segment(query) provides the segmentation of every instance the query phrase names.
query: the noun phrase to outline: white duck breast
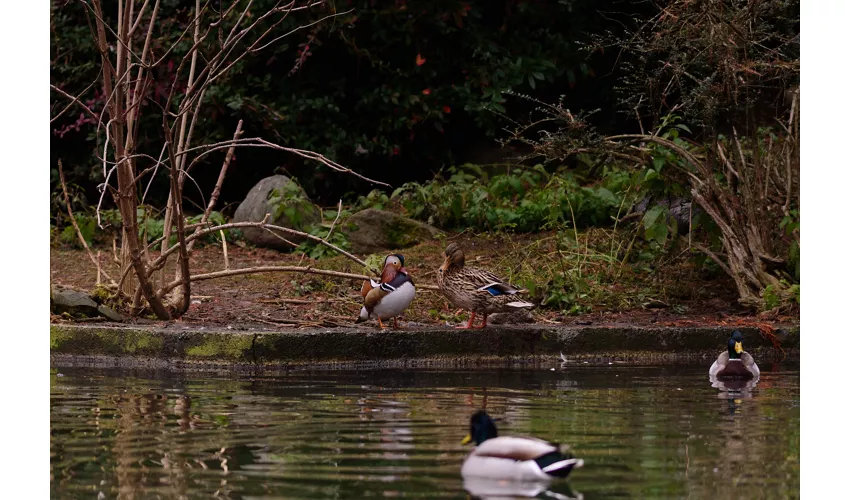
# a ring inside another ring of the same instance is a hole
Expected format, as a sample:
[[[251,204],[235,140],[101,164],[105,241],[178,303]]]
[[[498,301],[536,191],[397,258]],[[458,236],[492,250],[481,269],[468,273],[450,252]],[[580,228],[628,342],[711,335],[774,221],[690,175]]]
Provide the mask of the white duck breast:
[[[399,315],[407,308],[414,298],[415,294],[415,287],[410,281],[406,281],[382,298],[380,302],[375,306],[369,318],[389,319]]]

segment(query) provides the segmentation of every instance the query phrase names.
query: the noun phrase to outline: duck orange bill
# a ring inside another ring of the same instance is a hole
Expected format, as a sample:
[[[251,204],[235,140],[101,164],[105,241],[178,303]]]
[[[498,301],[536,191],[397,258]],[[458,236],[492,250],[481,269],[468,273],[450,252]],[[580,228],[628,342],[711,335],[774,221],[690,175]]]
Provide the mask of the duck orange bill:
[[[736,342],[735,345],[735,352],[739,354],[743,352],[742,342]]]
[[[472,441],[472,436],[469,434],[465,436],[461,442],[462,445],[465,445]]]

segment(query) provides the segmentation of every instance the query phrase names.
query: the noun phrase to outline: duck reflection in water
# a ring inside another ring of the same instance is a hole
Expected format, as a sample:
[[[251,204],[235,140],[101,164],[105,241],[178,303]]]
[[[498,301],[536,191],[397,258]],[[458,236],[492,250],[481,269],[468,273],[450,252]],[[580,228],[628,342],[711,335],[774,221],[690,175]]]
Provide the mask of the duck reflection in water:
[[[539,481],[525,482],[476,477],[464,477],[464,487],[472,499],[489,500],[494,500],[524,498],[548,498],[560,500],[574,500],[583,499],[583,494],[573,491],[566,484],[560,485],[559,490],[567,490],[563,492],[549,491],[550,483],[547,481]]]
[[[758,376],[749,380],[733,379],[721,379],[712,375],[710,378],[711,386],[720,390],[717,397],[722,399],[733,396],[740,398],[747,399],[752,398],[752,391],[756,386],[759,380]]]

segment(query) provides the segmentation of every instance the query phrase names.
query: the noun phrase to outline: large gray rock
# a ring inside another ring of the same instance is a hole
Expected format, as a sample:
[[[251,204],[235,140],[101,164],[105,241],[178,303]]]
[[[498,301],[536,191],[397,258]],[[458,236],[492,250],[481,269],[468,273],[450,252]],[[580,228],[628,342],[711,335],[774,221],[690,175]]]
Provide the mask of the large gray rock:
[[[354,253],[374,253],[379,251],[406,248],[437,237],[441,232],[433,226],[389,212],[375,209],[366,209],[351,216],[342,226],[351,244]]]
[[[312,204],[303,189],[294,184],[288,186],[291,182],[287,176],[281,175],[273,175],[258,182],[250,191],[243,202],[239,206],[234,215],[233,222],[261,222],[268,213],[274,216],[275,208],[268,200],[275,188],[281,192],[288,189],[294,189],[301,201],[294,206],[297,213],[295,221],[282,212],[277,219],[267,221],[271,224],[303,231],[307,227],[320,221],[321,215],[318,208]],[[259,247],[264,247],[290,251],[293,247],[262,228],[243,228],[243,233],[246,240]],[[297,245],[305,239],[295,235],[278,233],[283,237]]]
[[[51,312],[58,315],[65,313],[77,318],[83,317],[90,318],[101,316],[113,321],[120,322],[127,319],[125,316],[104,304],[98,304],[99,298],[86,292],[63,286],[58,285],[56,286],[51,286]]]
[[[69,313],[74,316],[95,317],[99,315],[98,310],[98,305],[88,293],[66,287],[56,286],[51,288],[51,311],[55,314]]]

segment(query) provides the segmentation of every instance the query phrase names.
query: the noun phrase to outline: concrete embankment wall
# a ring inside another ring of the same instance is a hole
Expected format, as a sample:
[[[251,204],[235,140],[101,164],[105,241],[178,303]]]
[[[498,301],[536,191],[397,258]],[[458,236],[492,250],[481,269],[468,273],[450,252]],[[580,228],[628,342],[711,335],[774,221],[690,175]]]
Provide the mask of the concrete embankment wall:
[[[51,326],[51,364],[58,366],[138,366],[184,368],[224,367],[276,369],[297,367],[412,366],[554,365],[562,362],[562,354],[570,362],[609,363],[677,363],[711,359],[724,349],[732,329],[727,327],[639,327],[635,326],[585,327],[536,325],[532,326],[489,326],[483,330],[459,330],[446,327],[420,328],[400,331],[350,328],[247,332],[219,331],[197,328],[189,330],[56,324]],[[772,341],[754,328],[741,328],[745,347],[759,362],[797,356],[799,352],[799,327],[777,328],[775,335],[785,353],[774,348]]]

